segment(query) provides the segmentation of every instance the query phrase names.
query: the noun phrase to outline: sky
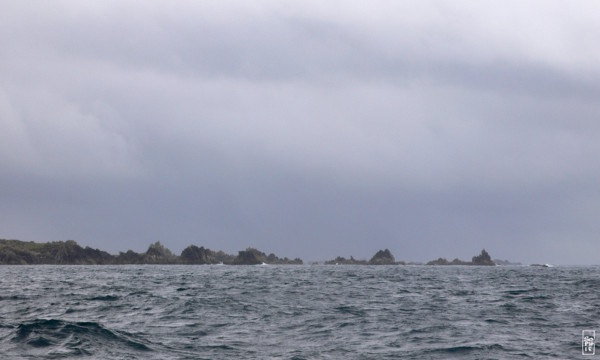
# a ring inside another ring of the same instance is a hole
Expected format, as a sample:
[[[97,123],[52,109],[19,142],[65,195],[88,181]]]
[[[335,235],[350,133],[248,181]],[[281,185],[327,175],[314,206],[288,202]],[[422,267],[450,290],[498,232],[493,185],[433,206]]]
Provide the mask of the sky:
[[[442,257],[469,260],[484,248],[495,258],[527,263],[599,264],[600,210],[600,6],[596,1],[311,1],[2,1],[0,15],[0,238],[45,242],[68,239],[115,254],[130,249],[141,252],[156,240],[177,253],[192,244],[233,253],[248,247],[306,261],[351,256],[368,259],[379,249],[389,248],[398,260],[425,261]]]

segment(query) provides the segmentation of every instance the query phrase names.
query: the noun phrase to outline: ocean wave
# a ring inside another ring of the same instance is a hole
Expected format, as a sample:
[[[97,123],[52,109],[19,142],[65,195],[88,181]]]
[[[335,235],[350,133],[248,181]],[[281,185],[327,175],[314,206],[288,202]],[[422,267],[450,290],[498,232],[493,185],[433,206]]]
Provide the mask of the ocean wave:
[[[152,351],[151,347],[133,335],[125,332],[111,330],[95,322],[72,322],[55,319],[38,319],[20,324],[15,329],[11,342],[19,346],[23,346],[33,349],[44,348],[47,355],[59,353],[69,356],[84,355],[93,355],[97,352],[110,353],[121,350],[128,352],[145,352]]]

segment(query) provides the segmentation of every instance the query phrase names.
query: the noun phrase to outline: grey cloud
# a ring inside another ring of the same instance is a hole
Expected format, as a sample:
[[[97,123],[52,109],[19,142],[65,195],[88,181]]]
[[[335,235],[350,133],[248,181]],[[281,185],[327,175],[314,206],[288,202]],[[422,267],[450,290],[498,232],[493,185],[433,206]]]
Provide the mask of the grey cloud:
[[[82,243],[112,251],[141,250],[158,239],[177,252],[192,242],[232,252],[251,245],[286,256],[300,256],[306,259],[330,258],[338,255],[364,257],[388,246],[400,260],[425,260],[439,256],[468,258],[485,246],[493,255],[526,262],[589,263],[597,260],[576,250],[594,243],[598,193],[593,186],[600,175],[598,137],[598,68],[581,59],[594,52],[585,47],[571,57],[537,49],[528,52],[515,34],[520,29],[528,40],[539,35],[524,25],[498,35],[487,24],[460,17],[467,25],[447,20],[448,11],[431,2],[413,12],[385,14],[377,5],[364,11],[318,8],[307,3],[294,11],[260,3],[257,10],[241,5],[209,10],[201,4],[185,8],[108,3],[76,4],[64,2],[54,10],[42,5],[31,10],[13,4],[0,19],[0,168],[0,225],[9,237],[37,240],[73,238]],[[437,17],[424,16],[433,8],[439,10]],[[487,10],[479,14],[485,21],[490,16]]]

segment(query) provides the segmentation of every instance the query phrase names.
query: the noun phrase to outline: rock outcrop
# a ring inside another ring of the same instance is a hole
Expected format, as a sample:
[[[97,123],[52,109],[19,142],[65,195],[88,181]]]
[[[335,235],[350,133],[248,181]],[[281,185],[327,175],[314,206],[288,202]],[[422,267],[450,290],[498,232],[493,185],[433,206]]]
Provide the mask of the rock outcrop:
[[[480,254],[480,255],[472,257],[472,261],[473,265],[478,265],[493,266],[497,265],[492,261],[491,257],[485,249],[483,249]]]
[[[290,259],[287,257],[281,258],[277,257],[274,253],[270,253],[267,257],[267,259],[266,263],[269,264],[276,264],[297,265],[302,265],[303,261],[299,258]]]
[[[359,260],[355,259],[352,255],[349,260],[343,257],[339,256],[332,260],[330,260],[325,262],[326,265],[368,265],[368,262],[365,260]]]
[[[145,264],[174,264],[179,263],[178,259],[170,250],[163,246],[159,241],[155,243],[150,245],[147,251],[142,256],[142,262]]]
[[[267,256],[265,253],[258,250],[254,248],[248,248],[243,251],[239,251],[238,256],[233,260],[232,265],[255,265],[264,264],[275,265],[280,264],[295,265],[299,265],[304,264],[302,260],[298,258],[291,260],[286,257],[282,259],[278,257],[272,253]]]
[[[379,250],[369,261],[369,265],[392,265],[396,264],[395,258],[392,254],[389,249],[384,249],[386,250]]]
[[[472,257],[472,262],[463,261],[457,258],[451,261],[441,257],[436,260],[429,261],[426,265],[467,265],[490,266],[495,266],[496,264],[492,261],[490,256],[484,248],[479,255]]]
[[[435,260],[432,260],[426,263],[426,265],[450,265],[450,262],[446,259],[441,257]]]
[[[256,265],[266,263],[268,257],[263,253],[256,249],[252,248],[248,248],[243,251],[239,251],[238,255],[233,261],[233,265]]]
[[[218,264],[219,262],[214,252],[208,249],[206,249],[202,246],[198,247],[194,245],[190,245],[181,252],[180,259],[181,263],[186,264]]]
[[[394,257],[388,248],[384,250],[379,250],[369,261],[363,260],[357,260],[351,255],[349,259],[339,256],[332,260],[325,261],[325,265],[404,265],[404,262],[396,262]]]
[[[118,264],[122,265],[125,264],[143,264],[143,255],[135,252],[131,250],[126,251],[125,253],[121,252],[116,256],[115,263]]]

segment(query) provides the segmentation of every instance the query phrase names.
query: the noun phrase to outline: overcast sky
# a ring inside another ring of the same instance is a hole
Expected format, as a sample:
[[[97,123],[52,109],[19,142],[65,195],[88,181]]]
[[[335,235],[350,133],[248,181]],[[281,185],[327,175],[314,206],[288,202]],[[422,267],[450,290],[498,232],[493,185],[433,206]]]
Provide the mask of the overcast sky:
[[[0,10],[0,238],[40,241],[68,240],[114,253],[127,250],[144,251],[157,240],[177,253],[192,243],[233,253],[250,246],[279,255],[314,260],[330,259],[338,255],[369,259],[378,249],[389,248],[398,260],[425,261],[440,257],[469,259],[484,247],[493,257],[527,263],[600,264],[600,5],[595,1],[226,1],[101,1],[3,1]]]

